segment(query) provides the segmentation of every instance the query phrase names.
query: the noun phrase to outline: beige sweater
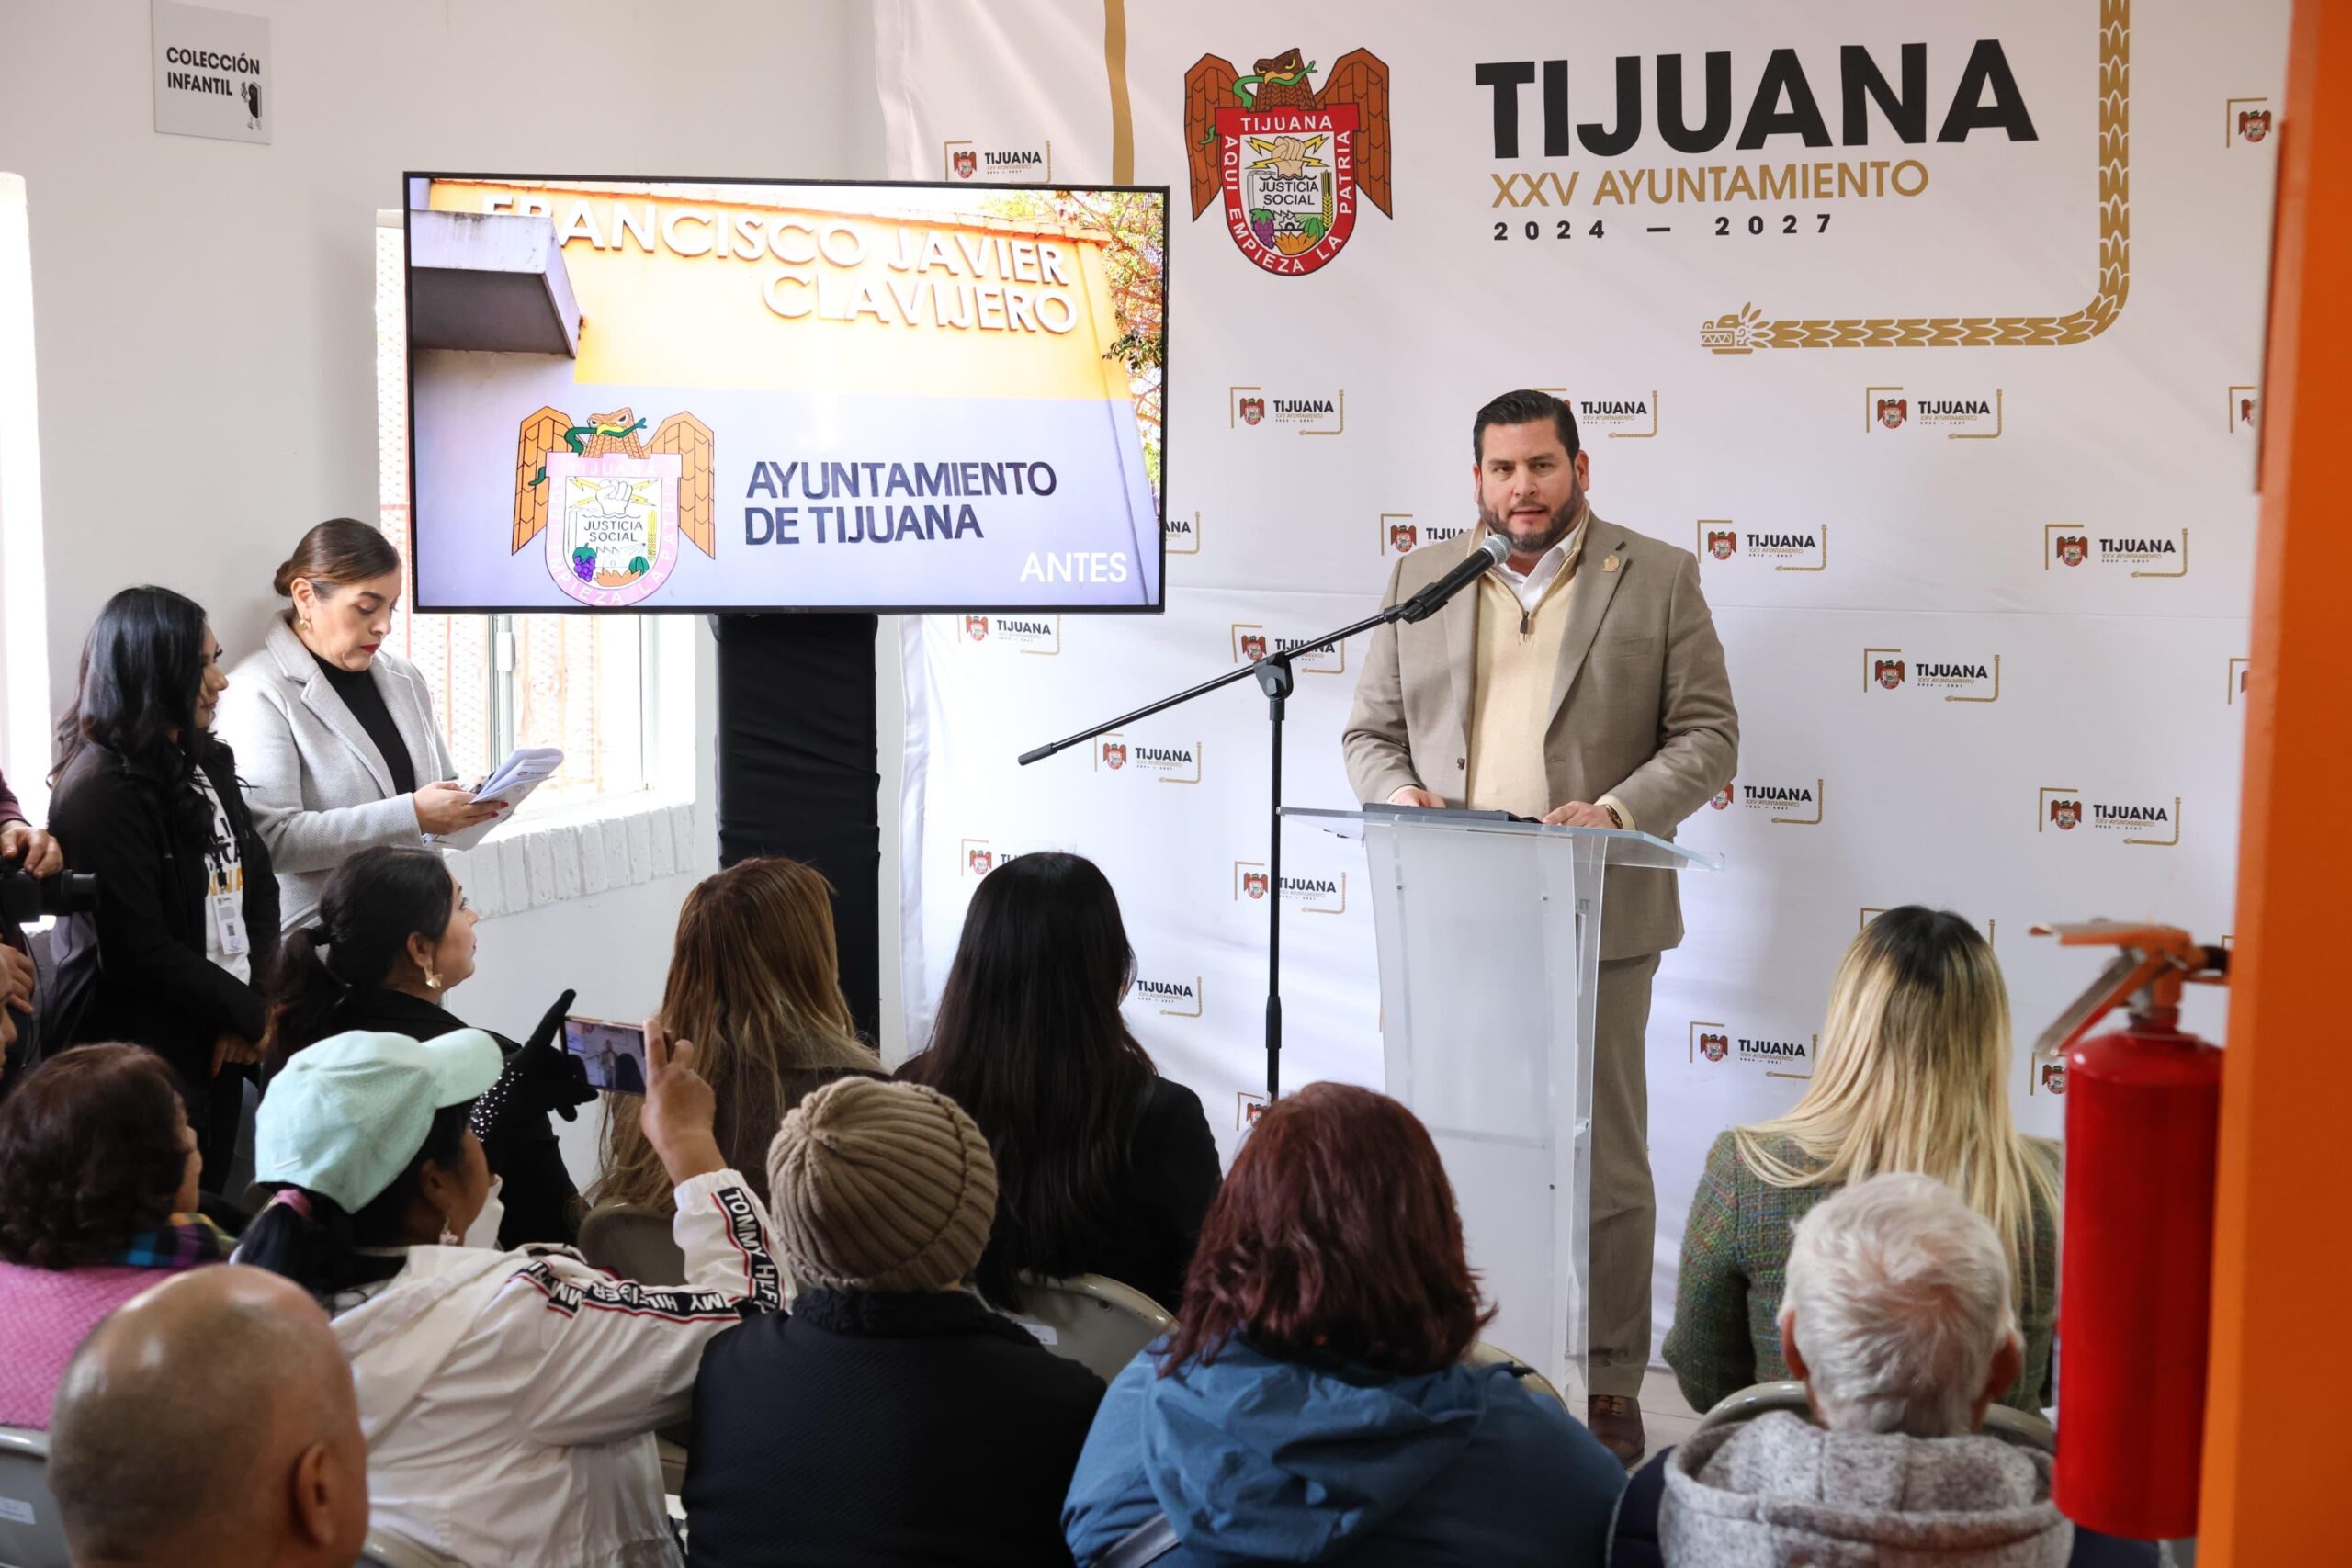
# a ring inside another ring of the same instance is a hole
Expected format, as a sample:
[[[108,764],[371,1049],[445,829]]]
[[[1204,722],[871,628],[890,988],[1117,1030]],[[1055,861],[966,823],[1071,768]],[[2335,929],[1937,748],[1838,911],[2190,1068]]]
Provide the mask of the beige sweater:
[[[1506,811],[1538,819],[1561,803],[1549,799],[1544,742],[1578,561],[1573,559],[1548,586],[1532,612],[1525,611],[1510,586],[1491,571],[1481,579],[1464,798],[1469,809]]]

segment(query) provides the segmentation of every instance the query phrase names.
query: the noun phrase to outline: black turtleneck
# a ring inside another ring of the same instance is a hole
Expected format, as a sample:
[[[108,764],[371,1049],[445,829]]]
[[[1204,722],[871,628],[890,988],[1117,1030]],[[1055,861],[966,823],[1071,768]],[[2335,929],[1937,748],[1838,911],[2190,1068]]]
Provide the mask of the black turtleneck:
[[[313,658],[334,690],[356,718],[377,748],[391,775],[394,795],[410,795],[416,787],[415,767],[375,680],[373,669],[353,671],[345,670],[314,654]]]

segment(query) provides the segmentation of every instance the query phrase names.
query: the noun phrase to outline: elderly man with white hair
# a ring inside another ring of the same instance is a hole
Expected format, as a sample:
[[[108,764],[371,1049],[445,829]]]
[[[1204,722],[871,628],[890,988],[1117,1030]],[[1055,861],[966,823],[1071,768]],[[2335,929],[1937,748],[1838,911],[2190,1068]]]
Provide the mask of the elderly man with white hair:
[[[1700,1433],[1668,1459],[1658,1537],[1671,1568],[1754,1568],[1793,1563],[1917,1564],[1950,1568],[2061,1568],[2069,1562],[2076,1532],[2052,1503],[2049,1458],[1979,1432],[1988,1404],[2018,1378],[2021,1353],[2007,1251],[1988,1223],[1943,1185],[1923,1175],[1885,1174],[1850,1186],[1815,1206],[1795,1227],[1779,1323],[1785,1362],[1806,1385],[1815,1422],[1783,1411]]]

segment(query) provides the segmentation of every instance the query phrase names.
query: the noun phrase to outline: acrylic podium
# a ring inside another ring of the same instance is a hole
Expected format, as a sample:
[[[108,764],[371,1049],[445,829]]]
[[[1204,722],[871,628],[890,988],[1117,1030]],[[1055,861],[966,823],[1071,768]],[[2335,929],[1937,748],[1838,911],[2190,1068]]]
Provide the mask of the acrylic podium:
[[[1373,807],[1355,812],[1286,809],[1285,817],[1363,843],[1376,932],[1386,1091],[1414,1111],[1437,1143],[1463,1216],[1470,1261],[1497,1315],[1484,1337],[1543,1371],[1581,1415],[1587,1384],[1589,1231],[1594,998],[1607,873],[1645,876],[1721,867],[1721,860],[1637,832],[1539,825],[1486,813]]]

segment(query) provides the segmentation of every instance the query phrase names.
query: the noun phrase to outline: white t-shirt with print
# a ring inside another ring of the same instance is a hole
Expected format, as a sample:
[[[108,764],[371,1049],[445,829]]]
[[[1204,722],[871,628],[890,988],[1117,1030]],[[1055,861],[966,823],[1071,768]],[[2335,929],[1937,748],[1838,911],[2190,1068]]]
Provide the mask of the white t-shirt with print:
[[[243,983],[252,980],[249,942],[243,928],[243,899],[244,874],[239,846],[223,807],[209,776],[198,769],[194,780],[210,808],[212,825],[207,852],[207,895],[203,916],[207,954],[211,962]]]

